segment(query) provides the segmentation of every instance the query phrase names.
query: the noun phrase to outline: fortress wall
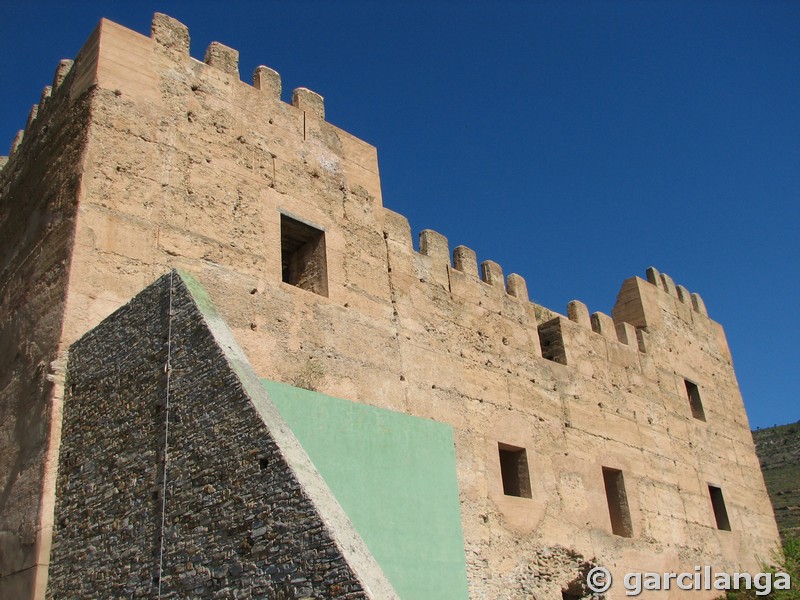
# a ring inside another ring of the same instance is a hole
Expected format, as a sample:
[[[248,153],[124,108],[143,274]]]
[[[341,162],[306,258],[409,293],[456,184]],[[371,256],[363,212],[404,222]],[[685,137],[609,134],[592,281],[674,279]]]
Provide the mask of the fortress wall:
[[[490,261],[478,262],[474,252],[432,231],[422,232],[417,253],[406,218],[382,206],[376,149],[324,121],[323,98],[305,89],[293,94],[293,105],[279,101],[279,75],[268,68],[258,68],[254,87],[239,80],[236,52],[217,43],[202,62],[190,57],[188,31],[176,21],[157,15],[149,38],[104,20],[89,43],[97,48],[96,71],[66,310],[63,341],[72,342],[170,267],[184,267],[203,282],[260,376],[451,424],[455,430],[462,512],[472,595],[523,594],[537,585],[536,565],[555,543],[572,547],[587,557],[598,556],[619,575],[630,569],[673,570],[713,561],[719,568],[757,567],[755,552],[765,553],[778,542],[723,332],[707,315],[702,299],[654,270],[625,282],[611,316],[592,312],[580,302],[572,302],[564,315],[528,302],[528,289],[538,286]],[[325,232],[326,297],[281,281],[281,214]],[[623,470],[633,530],[632,539],[612,534],[601,467]],[[526,449],[532,498],[504,495],[497,443]],[[723,489],[733,531],[718,531],[710,505],[708,483]],[[684,379],[697,385],[707,420],[692,417]]]
[[[81,175],[80,166],[88,127],[91,93],[78,89],[83,72],[72,68],[72,61],[62,61],[56,71],[53,84],[45,87],[38,104],[32,108],[25,130],[19,132],[0,170],[0,582],[0,598],[24,598],[34,589],[43,590],[42,568],[46,571],[52,515],[52,494],[43,494],[43,489],[53,489],[56,467],[48,448],[58,444],[65,345],[61,338]]]

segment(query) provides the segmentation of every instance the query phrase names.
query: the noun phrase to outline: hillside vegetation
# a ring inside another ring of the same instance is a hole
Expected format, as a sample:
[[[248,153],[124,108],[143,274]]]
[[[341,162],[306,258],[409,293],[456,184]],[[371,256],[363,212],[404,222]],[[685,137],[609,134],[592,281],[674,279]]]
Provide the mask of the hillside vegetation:
[[[753,435],[769,495],[772,502],[781,536],[785,540],[790,537],[800,538],[800,422],[754,431]]]

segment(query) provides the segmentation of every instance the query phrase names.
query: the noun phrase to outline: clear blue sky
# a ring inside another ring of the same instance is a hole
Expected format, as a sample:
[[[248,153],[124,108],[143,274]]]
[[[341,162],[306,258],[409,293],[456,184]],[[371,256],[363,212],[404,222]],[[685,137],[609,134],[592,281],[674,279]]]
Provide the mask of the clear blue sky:
[[[800,297],[800,2],[675,1],[517,2],[223,2],[4,2],[0,24],[0,148],[9,145],[62,58],[73,58],[102,15],[146,34],[153,11],[169,13],[191,27],[192,54],[201,59],[209,42],[217,40],[241,50],[241,76],[246,81],[259,63],[281,72],[287,101],[293,88],[303,85],[325,95],[328,120],[378,147],[385,205],[408,216],[415,232],[428,227],[448,236],[452,247],[462,243],[527,279],[532,299],[562,313],[573,297],[586,302],[592,311],[610,312],[621,282],[653,265],[705,298],[711,317],[725,325],[752,428],[799,421]]]

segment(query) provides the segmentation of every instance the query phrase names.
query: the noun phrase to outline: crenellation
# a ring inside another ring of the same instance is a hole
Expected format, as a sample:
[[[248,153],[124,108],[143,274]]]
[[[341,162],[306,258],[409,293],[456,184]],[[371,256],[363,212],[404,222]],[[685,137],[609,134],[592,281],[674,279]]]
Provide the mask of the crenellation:
[[[568,303],[567,314],[569,320],[589,329],[592,329],[592,325],[590,315],[586,304],[577,300],[573,300]]]
[[[647,281],[662,291],[677,299],[680,303],[689,307],[696,312],[705,316],[708,316],[707,310],[701,297],[697,293],[692,293],[683,285],[676,284],[670,276],[660,272],[653,267],[648,267],[646,276]],[[685,320],[691,320],[679,305],[675,305],[674,310]]]
[[[40,105],[35,104],[30,109],[25,128],[27,130],[31,126],[38,116]]]
[[[462,245],[458,245],[453,252],[453,259],[454,269],[458,270],[467,275],[479,278],[479,273],[477,259],[477,255],[474,250]]]
[[[646,277],[647,281],[660,289],[664,290],[664,285],[661,278],[661,273],[656,268],[651,266],[647,268],[646,273]]]
[[[205,53],[204,60],[205,64],[218,69],[239,79],[239,51],[215,41],[210,43]]]
[[[59,89],[73,67],[74,61],[70,59],[62,59],[55,71],[53,82],[51,87],[54,91]]]
[[[600,312],[591,313],[591,327],[594,332],[599,334],[608,340],[619,341],[616,332],[616,326],[612,318],[607,314]]]
[[[447,238],[432,230],[423,230],[418,234],[419,246],[419,252],[413,251],[413,268],[416,278],[422,283],[434,284],[441,290],[450,290],[450,258]],[[435,294],[439,292],[428,290]]]
[[[253,86],[258,90],[265,93],[272,98],[280,100],[282,91],[282,83],[280,74],[276,71],[264,65],[260,65],[255,70],[253,74]]]
[[[696,293],[691,293],[691,304],[695,311],[705,316],[709,316],[704,302],[700,295]]]
[[[691,305],[690,291],[685,286],[681,285],[676,285],[676,289],[678,300],[684,304]]]
[[[293,90],[291,104],[307,113],[310,113],[321,120],[325,120],[324,98],[319,94],[305,87],[300,87]]]
[[[412,234],[410,224],[407,218],[403,215],[386,208],[382,208],[383,220],[383,232],[385,239],[396,243],[403,247],[409,251],[413,250]]]
[[[40,109],[44,107],[49,101],[52,96],[53,90],[53,86],[45,86],[42,91],[40,98],[39,105]]]
[[[505,289],[505,282],[502,267],[497,263],[490,260],[486,260],[481,263],[481,279],[483,282],[495,287],[499,287]]]
[[[603,336],[599,335],[590,328],[585,327],[568,319],[559,318],[559,329],[565,355],[565,362],[570,368],[570,372],[579,377],[586,377],[601,381],[611,376],[612,372],[609,368],[610,364],[608,360],[608,341]]]
[[[190,51],[190,37],[188,27],[176,19],[162,13],[155,13],[151,23],[151,32],[150,36],[157,46],[169,53],[174,53],[178,57],[189,57]]]
[[[529,296],[526,281],[520,274],[512,273],[507,276],[507,291],[508,295],[516,298],[527,303],[529,300]]]
[[[433,230],[427,229],[420,232],[419,237],[419,243],[420,253],[431,258],[434,263],[444,264],[450,268],[450,254],[448,241],[446,237]]]
[[[677,292],[675,284],[672,278],[668,275],[664,273],[660,273],[660,278],[662,282],[662,287],[661,289],[671,296],[677,297]]]
[[[585,304],[577,300],[570,302],[567,312],[571,321],[593,334],[597,334],[599,338],[577,336],[568,325],[561,323],[557,314],[540,306],[538,310],[551,317],[541,326],[537,326],[537,309],[529,300],[527,284],[523,277],[513,272],[504,280],[502,269],[496,262],[488,260],[480,264],[481,281],[506,292],[505,297],[523,300],[528,307],[525,328],[539,328],[537,339],[543,346],[548,346],[547,355],[553,361],[568,364],[577,369],[587,369],[583,365],[587,356],[592,360],[605,356],[608,363],[629,368],[632,358],[617,348],[613,353],[601,351],[600,338],[629,347],[638,352],[644,352],[645,342],[641,341],[635,326],[626,322],[615,323],[611,316],[601,312],[590,314]],[[412,252],[416,259],[415,276],[409,281],[426,286],[432,283],[450,287],[451,295],[479,306],[502,306],[480,293],[480,288],[473,288],[464,277],[469,271],[469,266],[474,265],[474,276],[478,276],[477,259],[474,251],[465,246],[457,246],[453,252],[453,265],[450,280],[441,278],[442,272],[435,270],[435,264],[447,264],[447,239],[436,231],[424,230],[419,235],[420,253]],[[401,219],[401,237],[408,246],[409,225],[407,219]],[[586,354],[579,348],[587,344],[595,349]]]
[[[23,141],[25,133],[25,130],[19,130],[16,135],[12,143],[10,148],[9,157],[13,157],[21,145]]]

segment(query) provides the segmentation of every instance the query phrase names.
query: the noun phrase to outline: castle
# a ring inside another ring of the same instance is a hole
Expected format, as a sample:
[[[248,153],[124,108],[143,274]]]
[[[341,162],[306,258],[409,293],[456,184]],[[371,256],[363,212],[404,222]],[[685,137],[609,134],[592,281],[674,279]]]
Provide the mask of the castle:
[[[84,585],[85,594],[131,593],[193,596],[201,589],[233,597],[426,597],[401,592],[414,568],[385,564],[369,539],[394,543],[378,522],[369,536],[336,487],[347,473],[325,474],[322,463],[337,441],[314,454],[296,407],[339,406],[322,415],[348,435],[403,435],[424,445],[429,425],[444,442],[426,447],[422,462],[398,466],[408,448],[390,455],[410,487],[426,461],[441,470],[431,496],[408,494],[402,508],[412,515],[440,508],[445,521],[456,514],[458,550],[442,549],[455,598],[580,598],[587,593],[581,576],[589,565],[604,565],[618,581],[629,571],[682,572],[704,564],[720,571],[757,571],[779,541],[722,326],[710,319],[701,298],[654,269],[624,282],[611,315],[591,313],[577,300],[562,314],[529,301],[525,280],[461,246],[430,230],[422,231],[416,252],[407,219],[383,206],[375,148],[326,122],[323,97],[303,87],[293,91],[291,105],[281,102],[281,76],[265,66],[255,70],[252,86],[239,80],[238,52],[215,41],[201,62],[190,57],[188,29],[173,19],[156,13],[149,38],[103,19],[74,61],[63,61],[0,167],[0,598],[42,598],[59,597]],[[250,485],[276,514],[303,514],[302,520],[279,523],[295,544],[257,546],[271,522],[247,522],[231,507]],[[234,471],[167,479],[165,463],[186,474],[192,453],[211,447]],[[163,435],[170,411],[153,399],[174,389],[175,438]],[[195,512],[214,516],[212,523],[176,526]],[[175,335],[175,387],[167,380]],[[352,404],[371,412],[356,424]],[[267,444],[244,461],[246,446]],[[216,410],[222,402],[239,407],[234,413]],[[186,464],[165,457],[168,449],[185,458]],[[207,565],[190,559],[214,551]],[[457,496],[448,496],[449,468]],[[277,587],[255,588],[258,577]],[[199,438],[180,451],[194,430]]]

